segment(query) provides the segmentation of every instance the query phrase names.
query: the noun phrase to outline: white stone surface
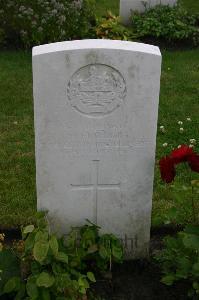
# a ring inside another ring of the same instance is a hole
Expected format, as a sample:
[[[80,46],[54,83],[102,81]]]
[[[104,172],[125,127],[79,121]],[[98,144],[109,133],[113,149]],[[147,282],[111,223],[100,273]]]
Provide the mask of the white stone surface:
[[[132,11],[135,11],[144,12],[146,8],[154,7],[154,6],[159,4],[164,5],[168,5],[173,6],[177,4],[177,0],[144,0],[146,1],[138,0],[120,0],[120,16],[123,23],[126,24],[130,23],[130,18]],[[145,4],[145,5],[143,4],[144,2]]]
[[[50,221],[54,229],[66,234],[71,226],[85,225],[85,218],[101,226],[103,231],[115,234],[122,239],[125,246],[126,256],[132,258],[147,256],[150,231],[156,131],[158,109],[161,56],[159,48],[149,45],[128,42],[104,40],[85,40],[81,41],[64,42],[40,46],[33,48],[33,69],[36,151],[37,196],[39,210],[48,209]]]

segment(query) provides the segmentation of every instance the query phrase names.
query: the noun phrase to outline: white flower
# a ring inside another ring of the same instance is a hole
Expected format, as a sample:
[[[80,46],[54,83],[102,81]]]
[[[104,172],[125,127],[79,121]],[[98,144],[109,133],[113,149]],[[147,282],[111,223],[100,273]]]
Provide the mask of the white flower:
[[[190,143],[192,144],[196,144],[196,140],[194,139],[190,139]]]
[[[164,126],[162,124],[160,127],[160,131],[164,133],[166,131]]]
[[[182,121],[178,121],[178,125],[182,125],[184,123]]]
[[[19,9],[19,11],[24,11],[26,9],[25,6],[20,6]]]
[[[60,22],[63,23],[66,21],[66,17],[63,15],[61,16],[60,17]]]
[[[19,123],[16,121],[14,121],[13,124],[16,125]]]
[[[37,23],[34,19],[32,22],[32,26],[34,27],[38,24]]]
[[[181,127],[179,130],[181,134],[182,133],[184,132],[184,128]]]
[[[166,147],[168,146],[168,143],[165,143],[161,146]]]
[[[195,145],[191,144],[190,143],[189,148],[193,148],[194,146]]]
[[[178,145],[177,149],[178,147],[178,149],[181,148],[181,145]]]
[[[186,120],[188,121],[191,121],[191,118],[189,117],[188,116]]]
[[[27,32],[23,30],[22,31],[21,29],[20,34],[23,36],[27,35]]]
[[[51,15],[56,15],[57,14],[57,10],[55,9],[53,9],[51,13],[53,14]]]

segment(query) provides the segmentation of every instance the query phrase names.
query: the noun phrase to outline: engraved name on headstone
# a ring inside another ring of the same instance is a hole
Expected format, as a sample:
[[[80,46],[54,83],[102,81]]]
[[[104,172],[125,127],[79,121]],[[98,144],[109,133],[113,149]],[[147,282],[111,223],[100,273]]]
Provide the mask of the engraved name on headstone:
[[[40,46],[33,48],[33,76],[36,152],[37,200],[39,210],[48,210],[50,222],[53,230],[66,234],[72,226],[84,225],[86,218],[102,227],[103,232],[112,233],[119,237],[123,243],[127,258],[147,257],[150,234],[154,164],[161,64],[161,55],[159,49],[153,46],[129,42],[102,40],[85,40],[58,43]]]

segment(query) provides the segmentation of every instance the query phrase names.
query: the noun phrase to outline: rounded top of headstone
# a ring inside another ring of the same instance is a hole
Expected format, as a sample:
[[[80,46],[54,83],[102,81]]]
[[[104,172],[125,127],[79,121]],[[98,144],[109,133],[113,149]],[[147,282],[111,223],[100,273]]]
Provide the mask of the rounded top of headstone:
[[[94,39],[90,39],[88,40],[80,40],[70,41],[60,42],[42,45],[34,47],[33,48],[33,56],[51,53],[63,51],[87,49],[111,49],[129,51],[144,53],[147,53],[153,55],[161,56],[160,50],[157,46],[149,45],[150,44],[139,43],[127,41],[114,40]]]

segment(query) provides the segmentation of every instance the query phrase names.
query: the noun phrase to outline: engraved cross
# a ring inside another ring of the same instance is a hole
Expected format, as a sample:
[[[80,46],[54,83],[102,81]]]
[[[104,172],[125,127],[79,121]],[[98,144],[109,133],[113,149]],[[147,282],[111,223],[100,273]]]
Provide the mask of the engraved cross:
[[[101,190],[111,190],[116,189],[120,191],[121,185],[120,183],[111,184],[103,183],[105,184],[100,184],[99,181],[99,160],[93,160],[95,171],[93,181],[93,183],[89,184],[79,185],[81,184],[71,184],[73,190],[92,190],[94,191],[93,200],[95,204],[94,210],[94,214],[96,222],[97,225],[97,221],[98,203],[98,191]]]

